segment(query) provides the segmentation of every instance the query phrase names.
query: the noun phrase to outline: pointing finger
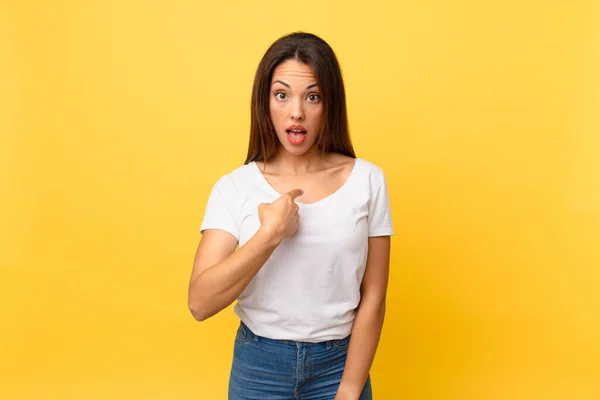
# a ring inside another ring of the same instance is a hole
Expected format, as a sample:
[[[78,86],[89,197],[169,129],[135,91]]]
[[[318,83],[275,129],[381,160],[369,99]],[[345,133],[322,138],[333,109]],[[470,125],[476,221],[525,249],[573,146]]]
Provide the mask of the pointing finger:
[[[302,189],[295,189],[290,191],[286,194],[288,195],[294,200],[298,197],[299,197],[304,193]]]

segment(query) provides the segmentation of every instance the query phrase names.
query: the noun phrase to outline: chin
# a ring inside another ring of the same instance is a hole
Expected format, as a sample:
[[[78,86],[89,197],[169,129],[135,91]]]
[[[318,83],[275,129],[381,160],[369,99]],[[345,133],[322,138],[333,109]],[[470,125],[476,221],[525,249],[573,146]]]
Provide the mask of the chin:
[[[296,156],[300,156],[306,153],[310,150],[311,147],[299,146],[283,145],[283,148],[289,153]]]

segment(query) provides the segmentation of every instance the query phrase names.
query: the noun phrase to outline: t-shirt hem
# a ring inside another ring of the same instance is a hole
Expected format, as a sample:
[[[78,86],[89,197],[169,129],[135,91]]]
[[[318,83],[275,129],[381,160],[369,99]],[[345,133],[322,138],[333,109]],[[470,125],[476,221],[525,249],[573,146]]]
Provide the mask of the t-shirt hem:
[[[394,236],[394,230],[390,227],[382,227],[382,228],[370,231],[368,234],[369,237],[390,236]]]
[[[204,231],[207,230],[212,229],[224,231],[229,233],[237,239],[235,240],[238,240],[238,236],[236,231],[231,229],[218,226],[217,226],[205,225],[207,226],[203,226],[200,228],[200,232],[202,235]]]

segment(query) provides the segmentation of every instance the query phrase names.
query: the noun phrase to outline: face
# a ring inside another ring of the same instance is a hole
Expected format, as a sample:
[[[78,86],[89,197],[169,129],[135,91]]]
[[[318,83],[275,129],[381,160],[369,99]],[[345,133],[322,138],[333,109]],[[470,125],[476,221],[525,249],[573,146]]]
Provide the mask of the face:
[[[320,90],[311,67],[296,60],[291,59],[282,63],[274,70],[270,88],[269,104],[271,120],[282,147],[291,154],[300,155],[305,153],[312,148],[317,138],[322,120],[323,108]]]

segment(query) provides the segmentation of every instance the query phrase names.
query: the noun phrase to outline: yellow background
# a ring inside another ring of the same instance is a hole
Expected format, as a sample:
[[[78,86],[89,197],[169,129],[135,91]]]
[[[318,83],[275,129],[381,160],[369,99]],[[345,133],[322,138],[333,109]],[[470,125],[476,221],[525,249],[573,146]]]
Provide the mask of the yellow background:
[[[254,71],[267,46],[282,34],[298,30],[314,32],[329,42],[339,56],[347,87],[351,132],[358,155],[383,167],[389,182],[395,228],[387,320],[373,372],[376,399],[545,399],[600,399],[600,3],[592,0],[532,1],[298,1],[18,1],[0,2],[0,399],[225,399],[236,319],[230,308],[205,323],[195,322],[187,310],[187,286],[205,203],[213,182],[244,161],[249,127],[249,100]]]

